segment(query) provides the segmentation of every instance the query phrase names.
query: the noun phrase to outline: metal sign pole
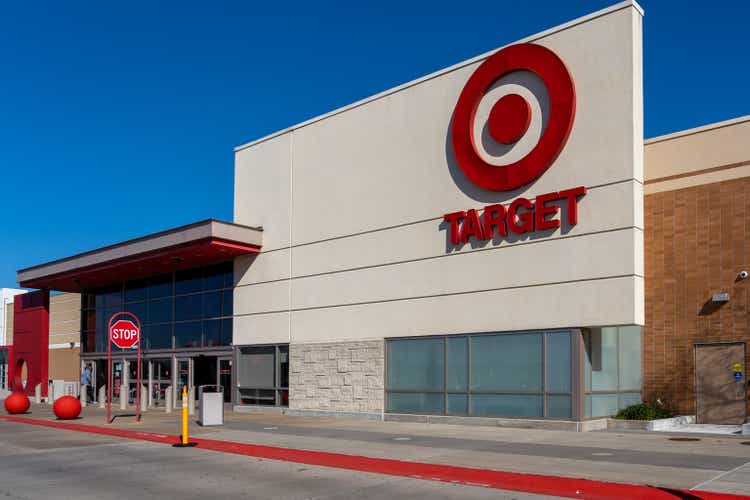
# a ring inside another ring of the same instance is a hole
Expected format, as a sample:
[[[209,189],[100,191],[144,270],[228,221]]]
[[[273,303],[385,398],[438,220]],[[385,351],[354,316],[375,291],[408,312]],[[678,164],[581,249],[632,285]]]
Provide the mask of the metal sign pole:
[[[136,421],[140,423],[141,416],[140,412],[141,404],[140,406],[141,392],[141,379],[142,375],[141,370],[141,349],[140,328],[140,324],[139,326],[138,352],[137,355],[137,377],[136,400]]]
[[[141,415],[140,410],[141,386],[141,334],[142,326],[137,316],[130,312],[122,311],[114,314],[109,318],[108,327],[107,356],[108,369],[107,384],[108,393],[107,402],[107,424],[111,423],[112,376],[111,359],[112,330],[114,325],[113,320],[119,316],[127,316],[133,319],[135,323],[128,321],[122,321],[135,327],[136,341],[138,349],[137,358],[136,417],[137,421],[140,422]],[[132,345],[126,345],[116,344],[122,349],[132,349]],[[125,397],[129,399],[129,387],[125,387]],[[120,398],[123,398],[123,388],[121,384],[120,391]],[[126,365],[123,362],[123,371]],[[122,330],[118,330],[120,334],[121,335]]]
[[[107,336],[107,364],[108,368],[107,375],[107,392],[106,396],[107,400],[107,424],[111,424],[111,410],[112,388],[112,380],[111,357],[111,324],[112,320],[117,314],[111,316],[108,323]]]

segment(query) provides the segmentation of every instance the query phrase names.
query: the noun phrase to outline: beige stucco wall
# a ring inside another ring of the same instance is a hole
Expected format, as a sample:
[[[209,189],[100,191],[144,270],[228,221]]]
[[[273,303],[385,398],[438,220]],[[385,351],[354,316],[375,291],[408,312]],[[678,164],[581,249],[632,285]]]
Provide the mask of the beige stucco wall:
[[[684,188],[750,176],[750,115],[655,138],[645,141],[644,153],[645,169],[645,187],[644,191],[646,195],[659,192]]]
[[[564,60],[576,83],[577,113],[568,142],[556,161],[538,180],[514,192],[492,193],[470,184],[456,165],[449,144],[451,116],[460,91],[487,54],[322,117],[236,149],[234,222],[264,227],[264,247],[259,255],[235,260],[234,343],[363,341],[395,336],[643,323],[642,153],[641,11],[625,3],[527,39],[552,49]],[[456,251],[448,249],[443,214],[574,187],[584,184],[590,192],[580,203],[580,223],[543,236],[535,234],[488,244],[468,244]]]

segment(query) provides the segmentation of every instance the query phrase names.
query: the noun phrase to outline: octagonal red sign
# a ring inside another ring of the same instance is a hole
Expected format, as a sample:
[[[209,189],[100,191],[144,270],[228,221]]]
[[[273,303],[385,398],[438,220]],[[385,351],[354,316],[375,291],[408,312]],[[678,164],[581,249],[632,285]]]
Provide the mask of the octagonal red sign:
[[[140,328],[131,321],[129,320],[121,319],[112,324],[109,331],[110,341],[118,347],[124,349],[128,349],[132,348],[138,344],[140,337]]]

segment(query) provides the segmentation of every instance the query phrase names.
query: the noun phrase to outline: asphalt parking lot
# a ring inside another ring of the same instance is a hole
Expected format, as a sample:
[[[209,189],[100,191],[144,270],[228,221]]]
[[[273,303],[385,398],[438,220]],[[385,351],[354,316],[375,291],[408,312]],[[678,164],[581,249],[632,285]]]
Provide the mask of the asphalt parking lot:
[[[476,487],[358,472],[240,456],[198,449],[181,449],[154,443],[126,440],[120,438],[37,427],[0,421],[0,497],[14,499],[114,499],[131,498],[146,499],[252,498],[275,499],[369,499],[420,498],[443,499],[455,498],[480,499],[538,499],[551,497]]]
[[[99,484],[97,478],[123,476],[123,483],[141,495],[179,495],[183,490],[188,497],[211,483],[223,494],[242,494],[250,479],[256,486],[252,491],[257,498],[323,498],[352,495],[380,498],[417,494],[433,497],[504,498],[535,498],[528,495],[471,486],[484,482],[408,474],[367,465],[350,467],[348,462],[360,459],[496,472],[502,474],[531,474],[551,478],[626,484],[658,489],[676,489],[750,495],[750,441],[741,436],[620,431],[581,432],[289,416],[281,414],[227,412],[223,426],[202,427],[190,416],[190,438],[215,443],[202,449],[181,450],[170,448],[180,431],[180,412],[166,413],[158,408],[145,412],[140,423],[128,412],[107,425],[104,410],[89,406],[75,421],[57,422],[48,404],[33,405],[29,413],[13,418],[0,416],[0,492],[18,496],[8,484],[31,484],[20,490],[37,494],[20,498],[45,498],[53,492],[62,493],[49,479],[55,471],[64,471],[66,494],[80,496],[88,486],[105,498],[111,481]],[[562,489],[516,488],[499,479],[491,488],[559,495],[564,495]],[[307,452],[335,456],[334,462],[293,458]],[[47,427],[51,425],[82,430],[86,433]],[[120,436],[97,435],[103,430]],[[252,447],[273,449],[258,453]],[[149,442],[148,434],[160,437]]]

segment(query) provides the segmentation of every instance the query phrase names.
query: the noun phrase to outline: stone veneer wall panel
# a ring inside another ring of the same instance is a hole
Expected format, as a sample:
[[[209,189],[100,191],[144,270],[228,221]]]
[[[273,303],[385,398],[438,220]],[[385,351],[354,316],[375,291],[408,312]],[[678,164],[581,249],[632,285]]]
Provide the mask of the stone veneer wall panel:
[[[289,406],[294,410],[308,410],[365,413],[382,413],[384,402],[384,377],[385,341],[372,341],[310,344],[290,344]]]

